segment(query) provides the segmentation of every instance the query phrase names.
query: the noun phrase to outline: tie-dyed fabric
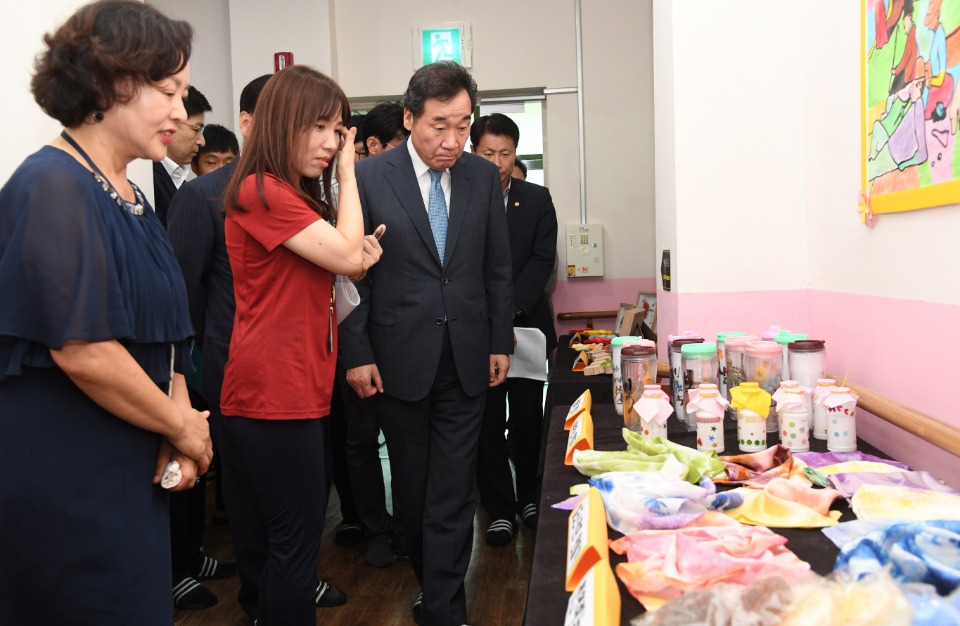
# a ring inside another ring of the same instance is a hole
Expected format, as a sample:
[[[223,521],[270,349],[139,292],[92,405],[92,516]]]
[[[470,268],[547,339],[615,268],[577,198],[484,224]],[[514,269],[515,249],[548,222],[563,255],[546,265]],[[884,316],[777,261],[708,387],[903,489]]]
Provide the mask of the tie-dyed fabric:
[[[716,483],[735,484],[741,484],[747,486],[760,487],[777,478],[789,478],[798,480],[806,484],[810,484],[804,473],[805,464],[797,459],[788,449],[780,445],[775,445],[761,452],[719,457],[725,466],[725,478],[714,479]]]
[[[941,597],[931,585],[909,584],[900,587],[909,602],[913,605],[914,613],[911,626],[933,626],[960,625],[960,588],[945,597]]]
[[[659,472],[681,478],[692,484],[696,484],[705,476],[712,478],[724,475],[724,466],[714,453],[705,453],[659,438],[647,439],[627,429],[623,429],[623,437],[628,446],[627,451],[602,451],[588,450],[576,451],[573,456],[574,467],[584,475],[592,477],[609,472]]]
[[[813,484],[824,487],[831,487],[830,477],[836,474],[860,474],[864,473],[879,474],[899,474],[909,471],[893,465],[869,461],[847,461],[831,465],[823,466],[817,468],[805,467],[804,472],[806,476]]]
[[[857,626],[910,626],[913,609],[901,591],[889,576],[881,574],[855,583],[844,583],[817,576],[798,584],[776,577],[760,578],[748,586],[719,583],[687,593],[668,602],[655,612],[644,614],[630,623],[634,626]],[[912,626],[944,626],[958,622],[944,620],[918,623],[914,614]]]
[[[771,481],[761,489],[749,488],[738,488],[728,493],[739,494],[743,499],[743,506],[724,512],[740,523],[775,528],[819,528],[836,525],[841,513],[829,510],[833,501],[841,497],[839,493],[832,489],[814,489],[797,481],[779,478]]]
[[[740,506],[742,500],[739,496],[729,493],[717,493],[714,483],[708,478],[704,477],[697,486],[678,478],[668,478],[656,473],[612,472],[590,479],[590,485],[598,488],[603,499],[609,526],[623,534],[649,529],[670,529],[683,527],[710,510],[721,510]]]
[[[617,565],[616,572],[631,594],[650,611],[656,610],[669,600],[689,591],[704,588],[718,581],[746,585],[761,577],[779,576],[790,582],[805,580],[812,575],[807,564],[785,547],[786,538],[765,528],[725,524],[720,526],[694,526],[673,530],[643,530],[611,542],[611,549],[617,553],[627,555],[628,563]]]
[[[935,491],[960,495],[958,491],[942,483],[931,474],[924,471],[903,471],[892,473],[882,473],[866,472],[833,474],[827,477],[831,484],[846,498],[851,498],[860,487],[867,484],[905,487]]]
[[[796,453],[793,455],[803,461],[807,466],[815,468],[851,461],[866,461],[883,463],[895,466],[908,471],[910,468],[907,464],[879,457],[858,451],[844,452],[811,452]]]
[[[886,568],[894,579],[901,583],[920,582],[933,585],[941,595],[947,595],[957,589],[960,584],[960,521],[935,520],[937,521],[898,523],[875,531],[858,540],[850,542],[843,546],[835,564],[835,574],[841,575],[847,580],[858,580],[870,574]]]
[[[856,491],[851,499],[851,508],[859,519],[894,519],[914,521],[939,520],[960,520],[960,495],[914,488],[883,485],[863,485]]]

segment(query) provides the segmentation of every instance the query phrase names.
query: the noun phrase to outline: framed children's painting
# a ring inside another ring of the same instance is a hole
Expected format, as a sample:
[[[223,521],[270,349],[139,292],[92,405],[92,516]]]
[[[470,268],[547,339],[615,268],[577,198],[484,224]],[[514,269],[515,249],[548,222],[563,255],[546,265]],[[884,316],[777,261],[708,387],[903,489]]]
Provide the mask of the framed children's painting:
[[[655,291],[639,291],[635,306],[644,309],[644,315],[640,321],[648,326],[654,334],[657,332],[657,295]]]
[[[899,212],[955,203],[960,199],[960,154],[956,134],[960,120],[960,98],[957,93],[960,75],[960,0],[861,0],[861,100],[862,140],[861,163],[861,211],[876,213]]]

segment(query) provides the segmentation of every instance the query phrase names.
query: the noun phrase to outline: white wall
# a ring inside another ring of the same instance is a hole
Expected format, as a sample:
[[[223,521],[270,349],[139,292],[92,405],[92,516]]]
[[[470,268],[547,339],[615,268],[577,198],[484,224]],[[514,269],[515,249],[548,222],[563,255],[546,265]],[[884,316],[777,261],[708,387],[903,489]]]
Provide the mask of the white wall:
[[[192,62],[195,83],[209,96],[205,85],[216,86],[216,76],[231,77],[233,114],[223,124],[233,127],[240,90],[251,78],[272,71],[273,52],[293,51],[297,63],[307,63],[332,74],[352,99],[401,95],[413,71],[412,31],[416,25],[449,21],[470,22],[474,45],[472,72],[481,91],[575,87],[576,81],[575,0],[489,1],[481,4],[444,0],[401,0],[387,3],[380,0],[279,0],[266,4],[251,0],[154,0],[157,6],[192,22],[197,31],[198,47]],[[607,279],[631,279],[655,276],[654,223],[653,102],[651,0],[598,0],[582,2],[587,208],[588,221],[604,223]],[[544,108],[545,181],[552,191],[560,225],[580,222],[580,180],[577,94],[548,95]],[[224,35],[221,18],[226,3],[230,32]],[[578,283],[573,289],[592,289],[591,283]],[[217,120],[223,107],[216,102]],[[616,306],[605,302],[599,308]]]
[[[807,252],[804,128],[802,32],[792,26],[802,18],[800,4],[751,0],[719,4],[687,0],[657,1],[656,11],[668,11],[673,41],[655,52],[672,55],[672,79],[657,76],[658,113],[672,108],[676,238],[672,261],[674,290],[684,294],[745,290],[803,289],[809,286],[809,263]],[[673,92],[659,93],[662,79]],[[667,174],[657,182],[670,184]],[[661,211],[657,219],[672,219]]]
[[[42,10],[25,10],[22,4],[11,2],[0,3],[0,24],[6,25],[0,46],[4,62],[0,67],[0,82],[5,86],[3,114],[0,118],[0,132],[4,138],[4,148],[0,155],[0,183],[5,182],[24,159],[54,138],[62,128],[58,122],[44,114],[35,102],[29,89],[35,58],[43,49],[42,36],[56,29],[79,7],[86,3],[78,0],[44,0]],[[152,180],[149,162],[137,161],[128,168],[128,176],[134,180]],[[152,188],[143,187],[145,192],[152,192]]]
[[[230,49],[230,21],[229,0],[149,0],[151,4],[172,18],[185,20],[191,23],[195,30],[191,58],[191,83],[205,95],[213,108],[206,116],[206,123],[217,123],[235,131],[237,116],[234,111],[238,102],[234,102]]]

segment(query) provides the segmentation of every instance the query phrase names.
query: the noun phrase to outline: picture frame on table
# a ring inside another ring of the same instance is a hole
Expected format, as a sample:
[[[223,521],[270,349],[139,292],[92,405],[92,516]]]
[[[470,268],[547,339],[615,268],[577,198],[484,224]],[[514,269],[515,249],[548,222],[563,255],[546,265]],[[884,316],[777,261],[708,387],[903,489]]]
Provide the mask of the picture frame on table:
[[[635,305],[631,303],[620,303],[613,332],[615,336],[619,336],[624,332],[629,331],[629,328],[624,328],[623,325],[625,313],[629,310],[635,308]]]
[[[656,291],[638,291],[637,300],[634,306],[638,308],[643,308],[645,312],[640,321],[644,324],[655,334],[657,331],[657,295]]]

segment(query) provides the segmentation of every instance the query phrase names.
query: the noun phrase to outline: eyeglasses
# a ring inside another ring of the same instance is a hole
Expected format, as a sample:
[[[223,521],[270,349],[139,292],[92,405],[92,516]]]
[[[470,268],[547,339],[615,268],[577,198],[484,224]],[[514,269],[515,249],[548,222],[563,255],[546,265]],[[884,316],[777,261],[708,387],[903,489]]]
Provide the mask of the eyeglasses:
[[[195,135],[200,135],[202,132],[205,126],[204,124],[194,125],[190,124],[185,121],[182,121],[181,124],[194,131]]]

